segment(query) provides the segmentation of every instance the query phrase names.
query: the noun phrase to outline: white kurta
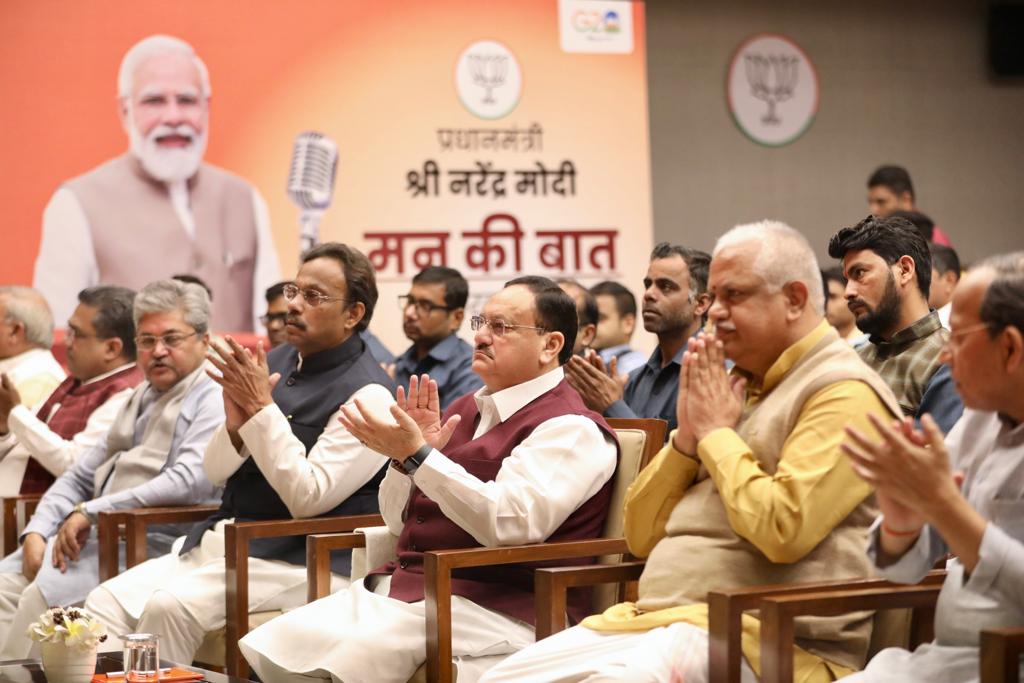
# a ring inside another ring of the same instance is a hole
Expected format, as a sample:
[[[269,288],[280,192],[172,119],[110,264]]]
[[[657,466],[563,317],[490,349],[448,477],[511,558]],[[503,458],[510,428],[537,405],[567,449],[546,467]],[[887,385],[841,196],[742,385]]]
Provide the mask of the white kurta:
[[[46,298],[57,321],[66,320],[72,314],[77,301],[77,293],[85,288],[99,284],[100,277],[88,218],[73,191],[61,186],[52,197],[43,212],[41,243],[34,270],[33,284]],[[280,279],[280,270],[275,246],[270,231],[269,212],[265,201],[254,187],[252,191],[253,210],[256,224],[257,254],[253,272],[252,294],[253,330],[263,329],[258,317],[266,310],[265,291]],[[184,239],[194,239],[195,223],[189,205],[171,201],[182,225]]]
[[[980,545],[979,562],[969,576],[956,558],[947,565],[948,573],[937,604],[935,620],[936,640],[911,652],[897,648],[886,649],[876,655],[864,670],[843,680],[862,682],[928,681],[935,683],[962,683],[979,680],[979,634],[982,629],[1024,625],[1024,425],[1010,426],[994,413],[967,409],[946,440],[954,470],[966,474],[962,490],[968,501],[988,522]],[[933,528],[927,525],[916,543],[895,563],[878,570],[881,575],[891,580],[906,583],[917,583],[936,562],[948,552],[948,546]],[[869,553],[877,558],[879,519],[873,528]]]
[[[24,405],[13,407],[8,419],[9,433],[0,438],[0,496],[12,496],[18,494],[29,457],[33,457],[55,477],[59,477],[76,462],[81,454],[88,451],[109,431],[120,408],[131,394],[134,388],[128,387],[110,396],[107,401],[93,411],[84,428],[70,439],[64,439],[50,430],[47,424],[36,417],[39,410],[49,397],[30,408]],[[105,379],[134,365],[128,364],[84,382],[83,386]],[[49,419],[59,410],[60,404],[56,404],[50,412]]]
[[[482,482],[436,449],[429,454],[412,478],[390,467],[380,490],[381,512],[389,529],[396,535],[402,531],[404,512],[413,484],[438,504],[442,512],[487,547],[543,541],[609,480],[616,466],[616,447],[590,419],[577,415],[555,417],[538,425],[504,460],[494,481]],[[364,681],[404,683],[425,660],[425,618],[423,601],[410,604],[387,597],[388,581],[379,579],[371,591],[358,581],[352,587],[305,606],[257,628],[241,641],[242,652],[263,681],[289,680],[293,674],[333,677],[349,683]],[[461,683],[475,680],[485,669],[533,641],[532,627],[453,595],[453,647]],[[493,394],[484,388],[474,395],[481,415],[475,439],[557,385],[564,378],[560,367],[535,379]]]
[[[22,402],[29,405],[35,405],[48,397],[65,378],[66,373],[49,349],[31,349],[20,354],[8,358],[0,359],[0,374],[7,374],[20,394]]]
[[[147,561],[102,584],[89,595],[85,605],[109,624],[117,625],[112,634],[141,631],[162,633],[161,655],[173,661],[191,662],[206,633],[225,626],[225,598],[224,521],[203,535],[199,546],[180,557],[178,552],[185,538],[178,539],[170,554]],[[202,466],[213,484],[222,486],[250,455],[295,518],[313,517],[331,511],[375,476],[388,459],[363,445],[342,426],[335,411],[310,453],[292,431],[286,417],[276,405],[268,405],[239,429],[244,444],[241,452],[236,451],[224,426],[218,430],[207,448]],[[249,611],[285,610],[300,606],[306,599],[306,568],[277,560],[249,558]],[[395,400],[388,389],[375,383],[356,390],[346,405],[353,405],[356,399],[381,420],[393,421],[389,409]],[[347,579],[335,576],[331,585],[341,588],[347,585]],[[113,637],[107,646],[116,650],[118,641]]]

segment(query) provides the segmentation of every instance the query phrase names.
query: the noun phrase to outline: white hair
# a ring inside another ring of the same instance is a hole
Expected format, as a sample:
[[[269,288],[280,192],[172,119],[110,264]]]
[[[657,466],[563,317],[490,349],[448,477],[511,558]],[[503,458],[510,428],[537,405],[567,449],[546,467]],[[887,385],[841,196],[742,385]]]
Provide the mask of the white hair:
[[[135,73],[139,66],[152,58],[172,54],[177,54],[185,56],[191,59],[199,72],[203,97],[209,97],[211,93],[208,71],[204,63],[198,56],[190,44],[176,37],[165,35],[153,35],[143,39],[130,48],[125,54],[120,64],[117,83],[118,89],[118,97],[122,99],[130,97]]]
[[[6,298],[6,322],[19,322],[24,325],[26,341],[31,345],[38,348],[47,349],[53,345],[54,323],[52,313],[46,300],[38,291],[32,288],[23,286],[2,286],[0,290],[0,297]]]
[[[137,330],[143,316],[153,313],[181,312],[186,323],[196,330],[200,335],[208,331],[211,314],[210,298],[206,290],[200,285],[172,279],[150,282],[135,296],[133,307],[133,319]]]
[[[780,289],[789,282],[798,281],[803,282],[808,291],[808,302],[812,309],[819,312],[824,310],[824,292],[821,274],[815,254],[806,238],[795,229],[779,221],[764,220],[754,223],[737,225],[719,238],[713,250],[714,257],[724,248],[752,242],[760,247],[753,266],[756,273],[765,279],[769,286]]]

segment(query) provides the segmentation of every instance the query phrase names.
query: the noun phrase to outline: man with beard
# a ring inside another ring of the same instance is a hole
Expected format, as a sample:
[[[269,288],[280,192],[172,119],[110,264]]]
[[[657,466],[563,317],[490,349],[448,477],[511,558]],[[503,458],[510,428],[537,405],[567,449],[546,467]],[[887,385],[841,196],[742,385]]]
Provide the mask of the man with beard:
[[[565,366],[566,379],[578,392],[590,409],[612,418],[659,418],[668,421],[670,430],[676,427],[676,404],[680,366],[687,339],[696,334],[710,305],[710,298],[706,291],[710,256],[704,252],[682,246],[660,243],[653,249],[648,270],[645,276],[642,313],[645,330],[658,336],[658,345],[646,363],[631,374],[624,388],[613,372],[608,372],[600,358],[592,356],[590,361],[574,355]]]
[[[212,502],[218,493],[202,471],[202,456],[217,427],[225,421],[220,388],[202,371],[208,346],[209,298],[201,286],[164,279],[147,285],[136,295],[133,306],[137,360],[146,380],[136,387],[121,408],[107,433],[48,489],[20,538],[21,547],[0,562],[0,660],[28,658],[38,646],[26,636],[27,627],[50,605],[78,605],[99,582],[98,545],[94,528],[99,512],[144,507],[187,505]],[[173,537],[155,530],[147,535],[149,553],[167,553]]]
[[[399,305],[403,313],[403,331],[412,344],[395,362],[394,375],[396,386],[408,388],[411,376],[427,374],[437,382],[442,412],[455,400],[482,387],[482,380],[471,370],[473,348],[456,334],[463,320],[468,296],[468,283],[458,270],[441,266],[428,266],[415,276],[408,294],[399,296]]]
[[[156,35],[141,40],[124,55],[118,75],[119,116],[130,143],[128,152],[64,184],[54,194],[44,212],[41,245],[35,266],[34,283],[50,303],[58,320],[69,317],[78,290],[99,284],[113,284],[138,289],[152,280],[183,272],[198,275],[219,295],[218,308],[212,322],[213,329],[229,331],[256,331],[266,288],[279,279],[277,256],[270,236],[267,206],[256,190],[245,181],[221,169],[201,162],[207,140],[210,87],[207,69],[190,45],[174,37]]]
[[[870,216],[855,226],[841,229],[830,239],[829,256],[841,260],[848,280],[845,293],[849,308],[855,315],[858,328],[870,335],[868,342],[858,347],[858,352],[866,363],[877,371],[893,390],[905,415],[918,419],[928,412],[944,432],[948,431],[959,418],[963,408],[952,381],[949,368],[941,363],[940,356],[946,338],[937,312],[929,309],[928,300],[931,281],[931,258],[927,243],[910,222],[899,217],[881,218]]]

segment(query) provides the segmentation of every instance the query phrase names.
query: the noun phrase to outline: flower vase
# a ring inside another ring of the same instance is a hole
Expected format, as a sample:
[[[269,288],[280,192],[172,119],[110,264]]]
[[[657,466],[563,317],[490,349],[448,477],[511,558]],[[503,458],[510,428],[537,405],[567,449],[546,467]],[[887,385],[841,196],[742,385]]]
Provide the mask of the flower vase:
[[[95,671],[97,656],[96,648],[83,651],[68,647],[61,643],[54,643],[40,642],[42,667],[45,673],[48,683],[90,683]]]

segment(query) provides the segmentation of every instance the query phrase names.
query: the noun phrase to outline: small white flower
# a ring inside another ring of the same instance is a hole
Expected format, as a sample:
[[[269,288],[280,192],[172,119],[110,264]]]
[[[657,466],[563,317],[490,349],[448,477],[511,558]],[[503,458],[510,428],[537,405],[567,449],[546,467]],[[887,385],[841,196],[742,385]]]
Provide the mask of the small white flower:
[[[62,643],[71,648],[81,651],[91,650],[106,639],[106,628],[93,615],[81,608],[68,608],[54,607],[41,614],[38,621],[30,625],[26,633],[33,640],[39,642]]]

